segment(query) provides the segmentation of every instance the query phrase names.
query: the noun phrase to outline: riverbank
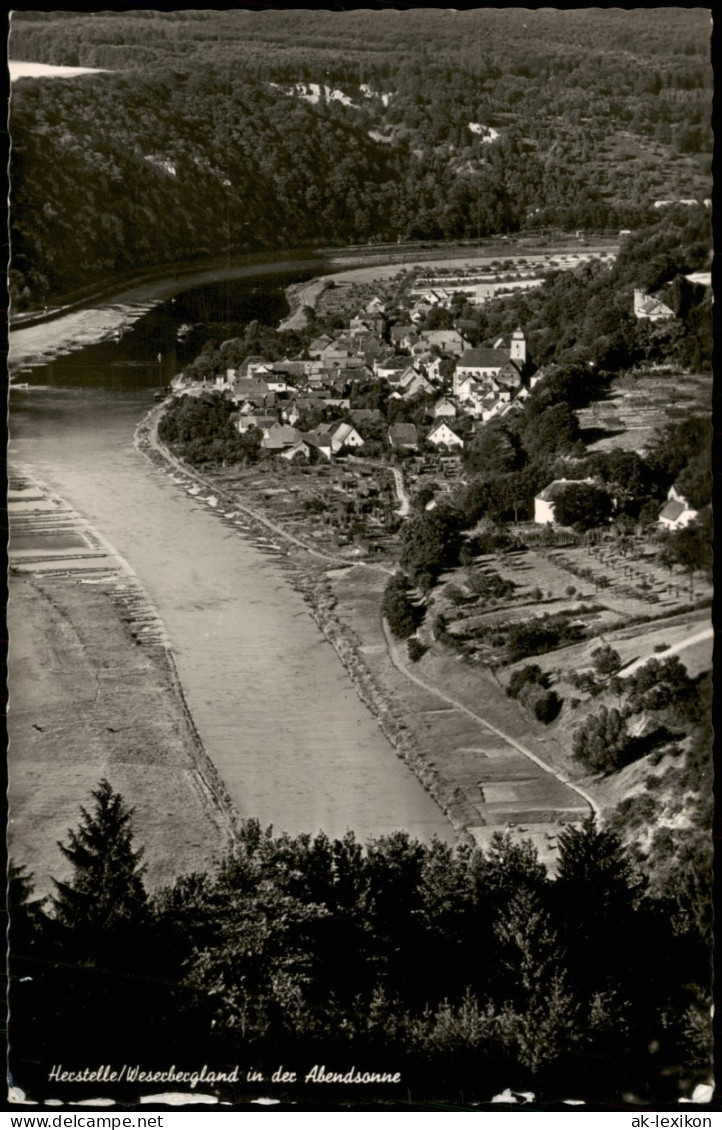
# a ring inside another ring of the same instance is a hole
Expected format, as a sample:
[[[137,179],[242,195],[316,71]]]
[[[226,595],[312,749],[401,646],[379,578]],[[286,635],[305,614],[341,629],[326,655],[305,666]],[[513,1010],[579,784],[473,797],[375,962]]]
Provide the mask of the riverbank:
[[[64,502],[25,473],[11,470],[9,506],[13,537],[10,548],[11,596],[9,606],[11,693],[9,720],[9,845],[13,860],[33,871],[36,895],[53,893],[52,877],[67,880],[70,868],[56,846],[79,822],[81,804],[87,808],[100,779],[106,777],[135,813],[136,844],[144,846],[148,888],[155,889],[188,872],[205,869],[234,842],[238,824],[235,811],[205,751],[188,710],[162,623],[131,570],[107,543]]]
[[[243,515],[243,536],[261,541],[268,551],[278,554],[289,582],[303,594],[314,620],[336,652],[363,703],[371,710],[387,739],[446,816],[460,840],[487,848],[495,831],[509,831],[516,840],[530,839],[552,873],[555,866],[559,825],[584,819],[597,806],[587,793],[551,764],[543,727],[527,723],[499,686],[447,666],[437,670],[430,659],[412,665],[404,649],[387,637],[379,612],[383,590],[392,569],[377,562],[352,561],[307,544],[264,514],[256,493],[250,507],[242,489],[225,487],[222,474],[200,473],[173,456],[157,437],[157,425],[163,406],[153,409],[137,429],[136,444],[147,457],[229,523]]]
[[[283,561],[286,580],[303,596],[314,622],[334,649],[360,700],[374,716],[382,732],[400,759],[405,762],[444,814],[460,840],[474,842],[467,830],[466,815],[459,805],[455,784],[440,776],[421,754],[415,744],[404,713],[395,706],[393,691],[380,680],[349,622],[351,611],[345,605],[341,616],[332,586],[333,578],[352,569],[360,569],[367,579],[374,577],[374,591],[382,589],[392,570],[372,563],[357,565],[307,545],[256,509],[220,488],[212,476],[200,473],[178,460],[158,438],[157,426],[164,408],[160,405],[149,412],[136,431],[136,447],[157,467],[163,469],[181,486],[195,484],[208,493],[196,495],[197,500],[209,502],[221,518],[226,514],[244,517],[243,535],[252,539],[262,537],[265,551],[277,554]],[[377,603],[371,614],[381,628]]]

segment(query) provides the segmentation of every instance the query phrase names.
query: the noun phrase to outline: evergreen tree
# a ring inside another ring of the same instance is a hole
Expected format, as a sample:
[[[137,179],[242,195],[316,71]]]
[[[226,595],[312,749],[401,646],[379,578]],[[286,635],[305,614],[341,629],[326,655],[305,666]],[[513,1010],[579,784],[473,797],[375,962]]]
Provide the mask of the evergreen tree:
[[[92,795],[96,803],[92,814],[81,807],[82,820],[77,831],[68,830],[68,845],[58,843],[59,849],[74,869],[71,882],[53,880],[59,894],[51,898],[56,920],[71,930],[94,934],[128,926],[145,920],[147,897],[143,882],[146,867],[140,863],[144,849],[134,850],[131,826],[133,810],[127,809],[121,795],[114,792],[107,779],[103,779]]]

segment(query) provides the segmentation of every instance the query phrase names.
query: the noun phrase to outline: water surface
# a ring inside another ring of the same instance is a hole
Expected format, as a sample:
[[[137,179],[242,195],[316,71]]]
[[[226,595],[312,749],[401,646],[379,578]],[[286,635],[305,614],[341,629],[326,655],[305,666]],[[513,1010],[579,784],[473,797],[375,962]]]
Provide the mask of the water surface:
[[[29,467],[92,523],[131,565],[159,611],[171,641],[188,704],[205,745],[240,812],[292,833],[322,829],[337,836],[352,828],[361,839],[401,827],[427,840],[434,834],[453,842],[451,826],[386,740],[369,710],[361,703],[334,650],[315,625],[301,596],[293,590],[278,559],[264,554],[142,457],[131,444],[136,423],[152,404],[152,389],[175,373],[186,347],[176,342],[177,325],[213,315],[228,302],[226,313],[249,317],[271,310],[270,322],[283,315],[281,282],[273,291],[244,286],[239,299],[220,288],[220,299],[191,292],[148,313],[121,341],[95,345],[32,371],[26,379],[38,387],[12,395],[10,463]]]

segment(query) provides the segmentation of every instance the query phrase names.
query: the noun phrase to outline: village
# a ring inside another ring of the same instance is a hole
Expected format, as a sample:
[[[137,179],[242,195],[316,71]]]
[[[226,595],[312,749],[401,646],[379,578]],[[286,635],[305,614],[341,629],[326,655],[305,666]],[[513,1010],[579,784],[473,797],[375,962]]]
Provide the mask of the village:
[[[677,419],[704,414],[711,390],[707,374],[687,372],[682,383],[658,364],[620,372],[576,414],[584,441],[553,459],[554,440],[542,440],[541,463],[550,474],[531,491],[494,499],[494,472],[481,485],[474,460],[510,424],[524,433],[535,397],[559,380],[558,366],[536,364],[523,324],[506,334],[472,345],[459,312],[505,296],[489,280],[526,289],[544,278],[538,266],[507,261],[482,281],[479,270],[400,271],[364,284],[314,280],[315,309],[304,307],[308,346],[295,357],[276,359],[254,353],[227,365],[244,343],[225,341],[202,367],[193,364],[173,382],[176,412],[188,398],[223,407],[210,427],[230,430],[243,447],[185,447],[224,506],[243,508],[327,563],[316,577],[312,602],[322,617],[342,608],[341,620],[372,671],[406,704],[407,746],[455,822],[482,844],[499,825],[533,838],[542,858],[553,867],[555,828],[540,784],[524,822],[516,819],[517,792],[496,793],[474,753],[466,782],[464,755],[452,745],[439,760],[448,719],[415,721],[409,687],[448,688],[457,713],[484,688],[486,714],[497,712],[503,732],[539,752],[545,765],[611,809],[623,795],[645,795],[644,759],[606,782],[576,757],[574,744],[593,706],[617,710],[624,681],[645,664],[674,664],[678,652],[695,678],[709,663],[711,578],[696,549],[699,508],[686,494],[689,473],[658,492],[635,494],[633,462]],[[648,292],[638,286],[629,292],[629,313],[642,328],[670,325],[676,317],[665,292]],[[669,741],[659,727],[652,744],[663,768]],[[688,558],[669,547],[682,532],[691,534]],[[159,435],[182,457],[183,447],[164,434]],[[708,276],[689,280],[707,288]],[[185,439],[195,434],[189,415]]]
[[[230,423],[256,458],[216,469],[225,486],[241,488],[301,536],[323,542],[329,551],[354,558],[395,551],[395,534],[414,506],[432,510],[466,481],[463,453],[491,422],[522,414],[532,391],[543,381],[547,370],[535,364],[522,325],[485,348],[474,347],[457,326],[465,302],[475,306],[542,283],[548,268],[575,268],[593,255],[578,251],[555,260],[494,261],[492,268],[402,272],[371,285],[335,284],[332,277],[312,283],[317,309],[303,308],[307,323],[315,324],[317,313],[338,328],[320,331],[299,355],[273,361],[259,354],[245,356],[240,364],[223,366],[223,359],[233,356],[241,342],[226,341],[218,351],[215,370],[199,378],[191,366],[172,381],[173,397],[221,395],[231,408]],[[514,522],[544,528],[555,526],[555,498],[576,480],[565,475],[514,508]],[[659,517],[659,529],[679,530],[695,518],[695,511],[673,486]],[[633,315],[652,324],[675,316],[662,300],[636,288]],[[584,410],[589,425],[618,407],[619,397]],[[696,393],[702,404],[708,391],[705,381]],[[598,258],[612,262],[615,254],[603,250]]]

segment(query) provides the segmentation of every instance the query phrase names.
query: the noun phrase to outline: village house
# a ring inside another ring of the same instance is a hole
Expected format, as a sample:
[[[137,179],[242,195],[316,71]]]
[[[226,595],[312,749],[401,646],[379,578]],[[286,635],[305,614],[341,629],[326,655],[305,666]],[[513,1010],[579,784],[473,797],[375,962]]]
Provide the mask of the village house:
[[[330,435],[326,434],[318,434],[315,430],[307,433],[301,433],[300,438],[307,446],[310,449],[309,458],[311,458],[314,452],[318,457],[322,457],[331,462],[332,458],[332,444]]]
[[[308,347],[308,353],[310,358],[314,359],[318,359],[325,348],[332,344],[332,338],[328,335],[324,333],[311,341]]]
[[[396,388],[397,393],[404,399],[410,399],[414,396],[423,393],[429,394],[435,391],[433,383],[421,372],[413,368],[406,369],[400,379]]]
[[[673,310],[662,301],[647,294],[643,289],[635,288],[634,293],[634,313],[637,318],[643,320],[658,321],[671,319],[675,317]]]
[[[339,365],[347,365],[350,358],[356,357],[356,347],[354,342],[348,338],[338,338],[321,350],[318,356],[326,368],[335,364]]]
[[[446,418],[455,418],[457,414],[457,409],[455,404],[448,397],[443,397],[434,404],[431,410],[431,414],[435,419]]]
[[[469,343],[458,330],[450,329],[424,331],[419,336],[428,348],[435,347],[442,353],[455,355],[461,357],[470,348]]]
[[[534,498],[534,522],[538,524],[554,524],[555,520],[554,512],[555,504],[559,497],[570,485],[583,483],[588,484],[592,480],[568,480],[564,478],[553,481]]]
[[[394,450],[401,451],[416,451],[418,446],[418,434],[416,426],[412,423],[397,423],[390,426],[388,433],[389,443]]]
[[[428,313],[432,309],[432,304],[422,299],[418,299],[411,308],[409,312],[409,316],[412,322],[416,324],[424,322]]]
[[[364,440],[352,424],[342,422],[331,426],[332,430],[328,431],[331,437],[332,452],[335,454],[344,447],[358,449],[364,446]]]
[[[310,458],[311,447],[303,439],[299,439],[297,443],[287,448],[280,453],[280,457],[291,463],[298,462],[307,462]]]
[[[270,363],[263,357],[259,355],[248,355],[243,361],[235,370],[235,377],[238,379],[246,379],[255,372],[261,371],[261,376],[257,379],[263,379],[266,372],[270,372]]]
[[[461,449],[464,445],[463,441],[449,426],[444,420],[439,420],[432,428],[426,436],[426,442],[430,443],[436,447],[456,448]]]
[[[253,428],[260,429],[265,435],[272,426],[278,422],[275,416],[252,414],[232,413],[230,419],[235,425],[240,435],[244,434]]]
[[[671,530],[678,530],[684,528],[697,517],[698,512],[692,508],[686,499],[679,491],[674,484],[668,491],[668,500],[659,514],[658,523],[664,528]]]
[[[391,344],[397,349],[410,350],[416,343],[419,339],[419,335],[416,329],[413,325],[393,325],[389,331],[389,339]]]
[[[343,380],[347,384],[354,382],[370,380],[373,376],[373,371],[371,367],[365,363],[356,364],[357,359],[350,359],[355,363],[349,367],[342,367],[338,369],[338,378]]]
[[[385,379],[391,383],[398,384],[403,373],[412,367],[409,362],[409,357],[390,356],[384,359],[377,359],[374,361],[373,370],[375,376],[380,379]]]
[[[262,447],[266,450],[272,452],[279,452],[287,448],[295,446],[301,437],[299,432],[294,428],[290,426],[281,424],[277,421],[270,427],[264,431],[264,436],[262,442]]]
[[[235,405],[248,404],[252,405],[258,409],[266,408],[275,404],[276,394],[271,391],[267,382],[263,380],[251,378],[240,378],[235,381],[230,391],[231,400]]]
[[[481,398],[483,394],[481,386],[475,378],[471,376],[467,376],[457,379],[457,374],[454,375],[454,395],[460,404],[471,405]]]
[[[364,311],[366,314],[377,315],[386,315],[386,308],[384,302],[378,296],[374,296],[365,306]]]

